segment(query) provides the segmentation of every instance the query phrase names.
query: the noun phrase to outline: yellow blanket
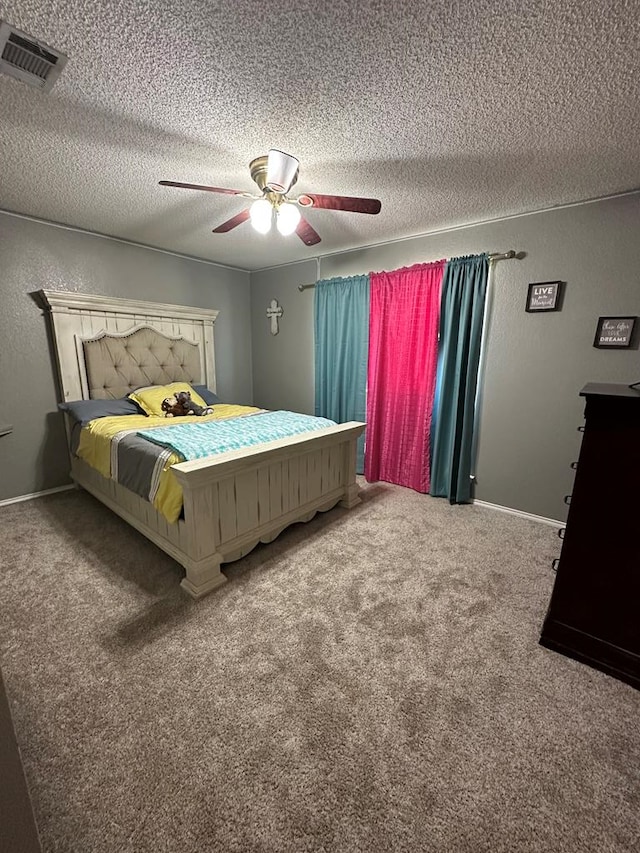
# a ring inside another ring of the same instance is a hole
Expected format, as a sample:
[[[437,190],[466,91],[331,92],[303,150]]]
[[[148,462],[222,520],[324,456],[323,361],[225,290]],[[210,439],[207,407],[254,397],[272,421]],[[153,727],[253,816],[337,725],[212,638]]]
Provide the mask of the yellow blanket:
[[[161,417],[138,415],[125,415],[96,418],[85,425],[81,431],[77,455],[107,478],[112,478],[111,463],[111,442],[114,437],[125,432],[135,432],[157,426],[171,427],[176,424],[184,424],[184,418],[168,419]],[[182,459],[175,453],[171,453],[164,466],[160,478],[160,483],[152,504],[171,524],[178,520],[182,507],[182,490],[170,467]],[[225,404],[214,405],[214,413],[199,419],[212,421],[240,416],[261,411],[261,409],[254,407]]]

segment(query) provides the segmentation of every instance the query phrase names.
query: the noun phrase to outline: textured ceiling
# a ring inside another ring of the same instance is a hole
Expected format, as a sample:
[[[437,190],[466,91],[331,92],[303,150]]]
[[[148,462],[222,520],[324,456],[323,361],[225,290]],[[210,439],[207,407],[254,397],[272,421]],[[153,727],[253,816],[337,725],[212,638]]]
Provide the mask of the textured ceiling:
[[[433,2],[368,0],[273,0],[260,4],[245,0],[1,0],[0,18],[69,55],[67,66],[48,95],[0,74],[0,207],[245,269],[257,269],[430,231],[640,188],[640,5],[639,0],[530,0],[437,0]],[[378,197],[383,211],[376,216],[321,210],[306,213],[323,242],[308,249],[296,236],[258,235],[247,222],[226,235],[210,231],[246,206],[243,198],[159,187],[160,178],[255,191],[247,163],[274,146],[302,160],[296,191]]]

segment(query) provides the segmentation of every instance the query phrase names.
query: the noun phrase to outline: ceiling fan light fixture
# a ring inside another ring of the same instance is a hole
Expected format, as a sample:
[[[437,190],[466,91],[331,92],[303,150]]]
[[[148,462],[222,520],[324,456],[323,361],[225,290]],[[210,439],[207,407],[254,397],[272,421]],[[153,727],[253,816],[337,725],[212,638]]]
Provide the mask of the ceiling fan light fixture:
[[[265,199],[259,199],[252,204],[250,210],[250,218],[252,226],[256,231],[262,234],[268,233],[271,227],[272,216],[273,208],[269,201]]]
[[[381,210],[381,200],[356,196],[329,195],[316,193],[289,198],[288,194],[299,177],[299,159],[277,149],[270,149],[269,153],[255,158],[249,164],[251,177],[260,191],[261,197],[242,190],[164,180],[158,183],[165,186],[233,195],[258,200],[212,230],[214,234],[226,233],[240,226],[249,219],[255,231],[265,235],[271,230],[275,218],[277,230],[286,237],[294,233],[307,247],[321,243],[321,237],[312,225],[298,209],[318,208],[333,211],[341,211],[362,214],[378,214]]]
[[[294,204],[286,203],[281,205],[277,212],[277,228],[280,234],[284,236],[289,236],[295,231],[301,219],[301,215],[297,207]]]
[[[267,168],[266,187],[273,192],[283,194],[288,192],[296,177],[299,165],[298,159],[277,149],[270,149],[268,155]]]

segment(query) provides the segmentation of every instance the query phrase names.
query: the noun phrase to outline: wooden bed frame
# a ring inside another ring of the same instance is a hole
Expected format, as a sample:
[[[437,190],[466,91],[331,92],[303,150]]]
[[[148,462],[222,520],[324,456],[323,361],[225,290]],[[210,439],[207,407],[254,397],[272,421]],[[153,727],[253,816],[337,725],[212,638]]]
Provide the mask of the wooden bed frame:
[[[71,476],[75,481],[181,564],[187,571],[181,585],[193,598],[200,598],[226,581],[219,565],[242,558],[260,542],[270,542],[291,523],[308,521],[319,511],[325,511],[338,504],[349,509],[360,502],[356,480],[356,444],[366,425],[354,421],[171,467],[183,489],[184,517],[172,525],[148,502],[117,483],[104,477],[82,460],[71,456]],[[142,328],[150,328],[173,341],[185,341],[197,346],[200,359],[200,383],[215,391],[214,326],[218,311],[66,292],[41,291],[42,301],[50,316],[62,396],[66,402],[90,397],[82,343],[108,336],[125,337]]]

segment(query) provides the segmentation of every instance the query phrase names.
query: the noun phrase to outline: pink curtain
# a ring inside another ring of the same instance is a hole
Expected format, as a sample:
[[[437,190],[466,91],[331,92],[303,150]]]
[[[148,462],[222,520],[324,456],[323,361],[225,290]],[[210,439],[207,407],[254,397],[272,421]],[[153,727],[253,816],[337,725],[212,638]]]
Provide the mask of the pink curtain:
[[[365,453],[365,476],[368,481],[383,480],[427,493],[430,486],[429,460],[431,420],[437,372],[438,329],[442,278],[446,261],[416,265],[391,272],[370,273],[369,355],[367,397],[367,433]]]

